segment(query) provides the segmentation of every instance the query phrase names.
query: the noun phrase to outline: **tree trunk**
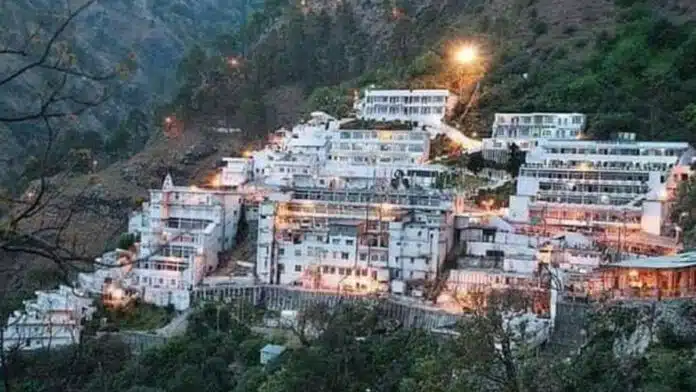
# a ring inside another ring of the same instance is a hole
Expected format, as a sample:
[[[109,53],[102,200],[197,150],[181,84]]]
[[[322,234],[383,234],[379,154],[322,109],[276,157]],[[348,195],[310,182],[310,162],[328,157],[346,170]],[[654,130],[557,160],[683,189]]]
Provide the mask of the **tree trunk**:
[[[8,367],[5,349],[4,344],[4,326],[0,326],[0,365],[2,368],[2,373],[4,388],[4,392],[10,392],[11,390],[9,369]]]

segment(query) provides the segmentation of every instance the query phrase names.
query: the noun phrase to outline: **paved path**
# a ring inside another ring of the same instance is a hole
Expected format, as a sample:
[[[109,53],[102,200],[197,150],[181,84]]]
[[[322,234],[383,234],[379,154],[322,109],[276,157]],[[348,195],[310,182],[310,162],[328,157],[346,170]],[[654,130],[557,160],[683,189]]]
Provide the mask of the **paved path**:
[[[186,330],[188,322],[188,317],[192,311],[189,309],[176,316],[171,322],[163,327],[156,330],[156,334],[165,337],[170,337],[179,335],[183,334]]]

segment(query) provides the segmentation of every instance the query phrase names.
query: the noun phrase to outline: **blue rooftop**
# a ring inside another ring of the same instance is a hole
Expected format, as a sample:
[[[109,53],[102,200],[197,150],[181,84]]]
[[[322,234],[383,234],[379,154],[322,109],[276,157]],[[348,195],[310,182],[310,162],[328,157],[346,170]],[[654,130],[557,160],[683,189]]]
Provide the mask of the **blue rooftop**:
[[[279,355],[285,351],[286,347],[281,345],[268,344],[262,348],[261,352],[277,355]]]

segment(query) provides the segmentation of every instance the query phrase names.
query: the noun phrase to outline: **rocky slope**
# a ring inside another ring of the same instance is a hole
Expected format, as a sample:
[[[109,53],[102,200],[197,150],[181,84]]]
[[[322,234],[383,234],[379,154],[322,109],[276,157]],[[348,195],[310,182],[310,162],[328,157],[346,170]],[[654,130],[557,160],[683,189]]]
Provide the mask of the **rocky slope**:
[[[81,117],[77,126],[84,130],[96,130],[106,134],[113,131],[132,109],[148,110],[168,97],[177,88],[176,69],[180,60],[193,44],[206,44],[223,31],[234,31],[258,4],[260,0],[110,0],[98,1],[80,14],[60,38],[67,43],[80,67],[90,70],[112,70],[126,59],[134,60],[137,67],[128,80],[120,86],[111,100]],[[5,41],[25,42],[33,27],[40,25],[51,26],[52,18],[65,12],[64,2],[45,0],[5,0],[0,7],[0,37]],[[0,112],[21,111],[26,100],[31,100],[41,88],[42,73],[32,71],[21,81],[0,87]],[[0,154],[4,157],[18,157],[20,162],[24,149],[20,147],[31,143],[32,139],[28,124],[0,124]],[[0,54],[0,80],[13,65],[14,57]],[[82,2],[69,2],[74,6]],[[0,172],[8,168],[0,166]]]

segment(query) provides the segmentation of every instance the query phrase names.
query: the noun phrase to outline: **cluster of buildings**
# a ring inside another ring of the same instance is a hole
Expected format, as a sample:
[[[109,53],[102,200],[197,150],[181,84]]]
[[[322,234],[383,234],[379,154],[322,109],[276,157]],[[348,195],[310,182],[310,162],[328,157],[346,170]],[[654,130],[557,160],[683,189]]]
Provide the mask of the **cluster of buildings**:
[[[181,310],[191,307],[191,292],[201,285],[234,285],[247,284],[290,285],[313,291],[392,294],[426,298],[454,310],[474,306],[490,289],[520,289],[533,294],[535,311],[553,315],[555,298],[561,293],[583,295],[611,292],[615,296],[683,296],[696,286],[696,263],[692,254],[676,255],[680,249],[668,213],[678,185],[689,178],[695,152],[685,143],[636,141],[632,134],[620,134],[614,140],[601,141],[585,139],[586,115],[575,113],[496,114],[491,137],[476,143],[442,122],[455,108],[458,97],[445,90],[369,90],[355,104],[356,117],[341,120],[319,111],[295,127],[274,132],[263,149],[245,152],[243,157],[224,159],[216,177],[206,186],[177,186],[169,175],[160,189],[150,190],[150,200],[130,216],[128,231],[138,239],[130,249],[105,253],[94,273],[80,275],[79,284],[86,292],[99,293],[112,302],[135,295],[148,302]],[[450,182],[452,169],[430,162],[431,139],[443,133],[470,152],[480,150],[486,160],[504,163],[513,142],[526,154],[508,209],[495,210],[476,208]],[[241,223],[251,231],[255,255],[245,260],[231,260],[229,254],[237,248]],[[235,266],[247,268],[242,272],[230,272]]]
[[[8,318],[7,323],[2,332],[2,342],[4,350],[20,349],[24,350],[47,349],[79,343],[85,322],[89,321],[96,309],[93,305],[93,299],[87,296],[79,290],[66,286],[61,286],[57,289],[48,291],[37,291],[35,299],[24,301],[24,308],[13,312]]]
[[[593,141],[585,139],[586,115],[575,113],[496,114],[491,136],[477,145],[485,159],[503,163],[513,142],[526,154],[508,209],[491,211],[474,206],[448,182],[452,169],[430,162],[430,143],[436,135],[453,131],[442,121],[453,112],[458,97],[445,90],[368,90],[355,104],[356,117],[341,120],[322,112],[314,112],[301,124],[272,133],[263,149],[245,152],[242,158],[225,158],[216,178],[205,187],[176,186],[168,175],[161,189],[152,190],[149,202],[131,216],[128,231],[140,238],[129,253],[128,270],[111,279],[150,303],[184,309],[190,306],[191,291],[201,285],[267,284],[290,285],[312,291],[367,293],[378,292],[431,298],[446,306],[474,306],[471,295],[495,288],[520,288],[539,295],[539,312],[549,311],[550,277],[564,277],[563,290],[586,293],[606,288],[607,278],[597,277],[598,272],[635,258],[676,254],[680,248],[667,213],[676,188],[690,176],[693,150],[685,143],[635,141],[632,134],[621,134],[613,140]],[[228,260],[225,255],[235,248],[240,218],[250,223],[256,254],[245,260]],[[221,269],[230,272],[229,263],[250,266],[245,272],[213,278]]]

